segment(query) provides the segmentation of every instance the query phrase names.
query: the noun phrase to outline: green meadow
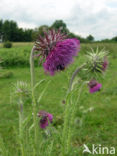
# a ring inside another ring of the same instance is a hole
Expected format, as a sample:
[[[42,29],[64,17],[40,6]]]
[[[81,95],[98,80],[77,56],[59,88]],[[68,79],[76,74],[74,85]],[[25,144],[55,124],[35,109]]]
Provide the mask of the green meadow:
[[[92,146],[92,144],[99,145],[99,144],[105,147],[115,147],[117,154],[117,43],[91,43],[89,44],[81,44],[81,49],[77,57],[75,58],[74,63],[69,66],[65,71],[57,73],[55,76],[50,76],[44,73],[43,67],[40,64],[38,67],[38,60],[36,59],[35,71],[36,77],[36,83],[43,79],[46,80],[36,89],[36,97],[38,98],[43,89],[46,85],[48,80],[51,80],[38,106],[37,106],[39,110],[44,110],[53,114],[54,118],[53,122],[53,126],[58,130],[63,126],[63,114],[65,105],[62,101],[64,100],[68,85],[69,80],[71,75],[76,68],[82,64],[85,59],[85,55],[87,51],[90,51],[90,47],[95,48],[98,46],[101,50],[102,47],[109,51],[109,66],[105,74],[103,79],[99,80],[102,84],[102,88],[100,91],[93,94],[90,94],[87,86],[84,86],[77,108],[74,121],[74,128],[72,136],[71,149],[71,154],[68,156],[82,156],[83,144],[87,144],[90,149]],[[0,72],[0,148],[3,148],[8,151],[8,156],[19,156],[19,149],[17,136],[18,130],[18,113],[19,109],[17,101],[13,99],[15,99],[13,92],[13,88],[14,84],[18,81],[24,81],[30,84],[30,74],[29,61],[30,51],[32,47],[33,43],[14,43],[12,48],[8,49],[4,48],[0,44],[0,59],[2,60]],[[32,113],[32,107],[31,100],[28,98],[24,106],[24,115],[27,116]],[[56,150],[52,156],[59,155],[58,153],[60,144],[59,146],[56,142],[54,149]],[[88,155],[87,153],[83,155]],[[46,156],[45,154],[41,156]],[[44,148],[41,149],[44,150]]]

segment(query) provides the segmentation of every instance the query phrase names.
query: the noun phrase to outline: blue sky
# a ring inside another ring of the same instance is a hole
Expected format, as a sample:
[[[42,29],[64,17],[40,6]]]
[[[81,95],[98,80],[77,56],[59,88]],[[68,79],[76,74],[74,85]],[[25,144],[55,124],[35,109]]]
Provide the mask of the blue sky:
[[[13,20],[17,22],[19,27],[28,28],[34,28],[41,25],[45,24],[50,25],[57,19],[61,19],[65,21],[70,31],[82,36],[85,37],[91,34],[97,39],[111,38],[115,36],[117,36],[117,0],[64,0],[17,0],[19,1],[13,0],[0,0],[0,18],[4,20],[6,19]]]

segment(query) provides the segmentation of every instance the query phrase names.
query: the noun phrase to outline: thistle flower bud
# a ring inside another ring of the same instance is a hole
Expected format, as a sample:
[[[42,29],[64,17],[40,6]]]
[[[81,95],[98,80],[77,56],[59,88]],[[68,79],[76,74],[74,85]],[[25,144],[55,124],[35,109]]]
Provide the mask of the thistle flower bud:
[[[25,82],[21,81],[17,81],[17,82],[14,86],[14,91],[16,95],[26,97],[24,96],[28,96],[30,93],[30,89],[29,85]]]
[[[106,70],[108,63],[107,58],[108,52],[107,51],[103,49],[99,51],[98,47],[95,52],[92,48],[91,51],[92,52],[88,52],[87,59],[87,68],[89,72],[93,73],[98,72],[96,73],[101,73]]]
[[[49,124],[48,120],[49,121],[51,122],[49,123],[52,123],[53,117],[53,115],[44,111],[40,111],[38,114],[38,117],[41,117],[39,124],[40,124],[40,128],[45,129]]]
[[[91,80],[88,84],[89,88],[89,92],[92,93],[99,91],[100,91],[100,90],[102,86],[103,85],[97,82],[97,81],[93,79],[94,80]]]

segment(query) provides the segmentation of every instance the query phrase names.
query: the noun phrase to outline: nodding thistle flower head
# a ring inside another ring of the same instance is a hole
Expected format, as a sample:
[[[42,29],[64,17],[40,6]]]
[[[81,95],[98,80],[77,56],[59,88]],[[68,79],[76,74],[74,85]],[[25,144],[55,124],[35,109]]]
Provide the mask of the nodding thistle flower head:
[[[108,63],[107,58],[108,52],[107,51],[103,49],[99,51],[98,47],[95,52],[92,48],[90,53],[89,51],[88,53],[87,58],[88,72],[89,70],[92,74],[94,72],[101,73],[106,70]]]
[[[38,117],[41,117],[39,124],[40,124],[40,128],[45,129],[49,124],[49,122],[52,123],[53,117],[53,115],[44,111],[40,111],[38,114]]]
[[[44,61],[43,65],[45,72],[51,73],[50,74],[50,75],[54,75],[56,71],[61,71],[65,69],[69,64],[73,62],[73,57],[77,55],[77,53],[80,49],[80,41],[74,38],[70,39],[66,39],[65,40],[66,36],[60,32],[60,30],[59,29],[57,33],[55,30],[52,30],[47,33],[45,33],[45,37],[42,38],[40,35],[37,41],[36,40],[35,50],[39,51],[39,54],[36,56],[42,57],[40,61]]]
[[[94,80],[91,80],[88,84],[89,88],[89,92],[92,93],[99,91],[100,91],[100,90],[102,86],[103,85],[97,82],[97,81],[93,79]]]

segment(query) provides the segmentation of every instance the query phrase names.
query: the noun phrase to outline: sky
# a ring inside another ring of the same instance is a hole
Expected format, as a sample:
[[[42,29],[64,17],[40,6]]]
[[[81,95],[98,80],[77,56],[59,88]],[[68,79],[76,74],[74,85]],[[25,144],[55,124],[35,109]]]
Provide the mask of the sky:
[[[45,24],[50,26],[55,20],[59,20],[61,19],[66,23],[68,28],[70,31],[82,36],[83,37],[85,37],[91,34],[95,37],[96,40],[98,40],[106,38],[111,38],[115,36],[117,36],[117,0],[17,0],[0,0],[0,19],[7,20],[5,19],[12,20],[13,20],[17,22],[19,27],[28,28],[34,28]]]

